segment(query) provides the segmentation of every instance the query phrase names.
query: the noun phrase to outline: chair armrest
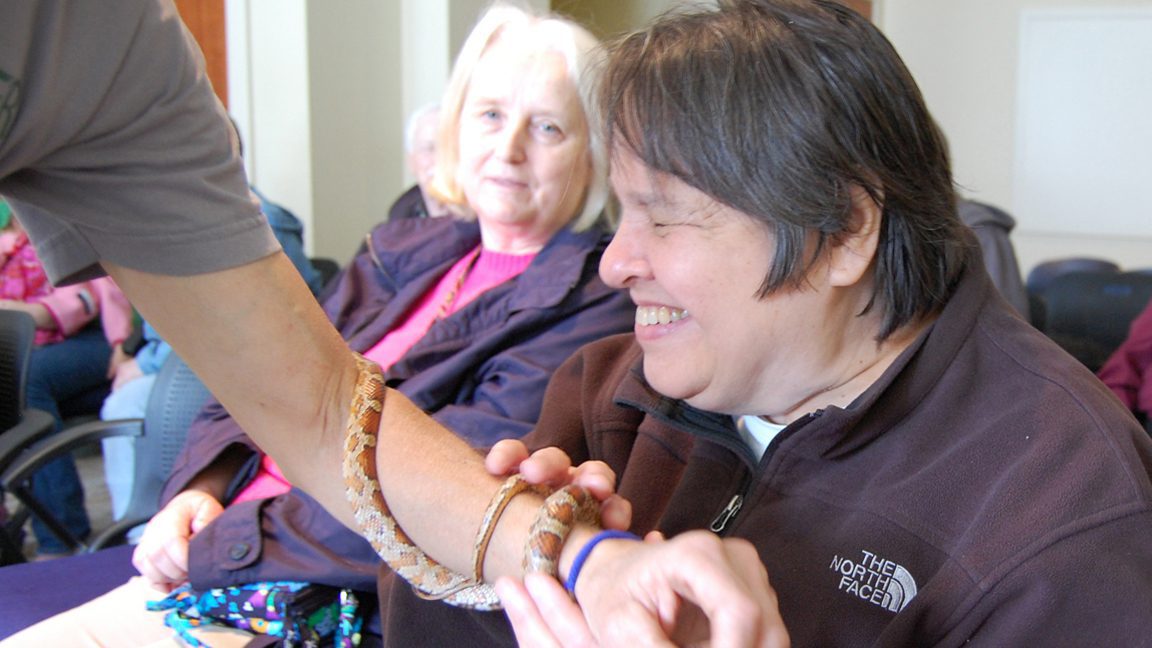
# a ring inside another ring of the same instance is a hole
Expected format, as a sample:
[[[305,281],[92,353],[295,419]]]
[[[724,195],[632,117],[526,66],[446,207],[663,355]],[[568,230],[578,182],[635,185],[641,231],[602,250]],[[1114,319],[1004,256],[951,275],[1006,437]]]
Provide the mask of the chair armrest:
[[[0,463],[3,468],[0,472],[0,487],[11,490],[14,485],[23,483],[45,463],[77,448],[107,438],[122,436],[139,437],[143,435],[143,419],[124,419],[111,421],[95,421],[74,426],[33,444],[6,465]]]
[[[125,517],[112,523],[109,527],[105,529],[91,539],[85,551],[89,553],[125,543],[128,533],[137,526],[147,523],[152,518],[148,517]]]
[[[18,424],[4,431],[0,436],[0,474],[4,471],[24,450],[52,433],[55,428],[55,422],[51,415],[39,409],[29,408],[24,411],[24,416]]]

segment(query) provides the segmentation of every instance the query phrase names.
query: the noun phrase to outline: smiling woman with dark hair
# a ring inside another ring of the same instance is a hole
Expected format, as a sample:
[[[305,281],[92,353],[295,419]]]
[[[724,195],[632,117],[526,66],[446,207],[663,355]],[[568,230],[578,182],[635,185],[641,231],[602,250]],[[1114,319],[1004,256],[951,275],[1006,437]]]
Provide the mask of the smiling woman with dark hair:
[[[609,645],[622,645],[652,631],[655,618],[679,640],[701,640],[694,610],[716,616],[708,573],[746,594],[725,604],[754,620],[732,636],[733,624],[712,626],[721,645],[775,645],[786,629],[793,645],[1134,645],[1146,642],[1151,607],[1152,443],[1092,374],[1014,314],[987,277],[971,235],[957,217],[946,149],[915,84],[892,47],[874,26],[834,1],[731,0],[712,10],[669,16],[614,46],[607,64],[604,107],[622,222],[600,265],[607,283],[628,290],[637,307],[636,333],[589,345],[557,373],[529,447],[560,446],[574,461],[603,460],[618,472],[618,493],[633,502],[633,531],[657,530],[672,539],[665,543],[605,539],[582,562],[573,592],[589,623],[583,631]],[[528,591],[511,589],[505,601],[524,645],[576,645],[582,637],[576,608],[542,578]],[[500,450],[516,458],[524,452],[511,444]],[[768,576],[746,561],[756,555]]]

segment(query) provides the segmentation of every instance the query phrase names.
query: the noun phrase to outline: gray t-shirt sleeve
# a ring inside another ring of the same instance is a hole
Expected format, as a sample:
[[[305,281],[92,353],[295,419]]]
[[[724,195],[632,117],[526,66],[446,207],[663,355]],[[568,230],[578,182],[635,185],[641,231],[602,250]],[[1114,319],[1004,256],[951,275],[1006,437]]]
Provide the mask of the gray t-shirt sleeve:
[[[32,238],[53,282],[70,282],[101,273],[98,262],[104,260],[150,273],[184,275],[216,271],[255,260],[280,249],[248,188],[231,127],[205,73],[202,56],[169,0],[118,0],[109,3],[45,0],[6,7],[0,34],[0,70],[17,90],[15,117],[0,135],[0,193],[7,197]]]

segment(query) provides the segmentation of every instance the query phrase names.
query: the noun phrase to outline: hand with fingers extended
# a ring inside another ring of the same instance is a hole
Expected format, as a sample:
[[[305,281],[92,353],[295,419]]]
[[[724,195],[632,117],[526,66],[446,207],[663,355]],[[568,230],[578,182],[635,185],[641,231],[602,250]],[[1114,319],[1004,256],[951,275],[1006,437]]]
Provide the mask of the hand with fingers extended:
[[[777,601],[755,548],[741,539],[722,539],[706,531],[693,531],[665,541],[658,533],[651,533],[644,543],[631,540],[605,540],[597,545],[578,574],[575,602],[556,579],[532,573],[521,583],[504,578],[496,585],[520,645],[564,647],[606,645],[676,645],[772,648],[790,645],[788,635],[778,610]]]
[[[520,473],[529,483],[546,485],[556,488],[572,483],[582,486],[601,502],[601,523],[607,529],[627,529],[631,522],[631,503],[615,494],[616,475],[604,462],[592,461],[573,467],[570,458],[559,448],[552,447],[542,449],[530,454],[524,444],[518,440],[502,440],[492,447],[485,459],[485,466],[490,475],[505,476]]]
[[[154,588],[168,592],[188,580],[188,551],[191,538],[223,512],[223,506],[213,495],[197,489],[189,489],[178,494],[150,520],[133,555],[133,564]]]

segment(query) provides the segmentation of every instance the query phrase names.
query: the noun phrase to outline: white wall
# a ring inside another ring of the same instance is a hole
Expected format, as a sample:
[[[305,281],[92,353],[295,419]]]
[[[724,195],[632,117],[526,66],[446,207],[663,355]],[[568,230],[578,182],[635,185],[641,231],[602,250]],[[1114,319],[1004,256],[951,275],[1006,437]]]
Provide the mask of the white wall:
[[[388,204],[402,188],[403,175],[401,127],[403,116],[400,88],[400,12],[397,3],[372,0],[342,0],[339,6],[307,0],[229,0],[226,4],[229,59],[229,86],[231,109],[245,140],[245,157],[252,183],[273,200],[293,211],[304,223],[309,254],[348,260],[365,231],[384,217]]]
[[[303,0],[230,0],[226,4],[229,97],[230,109],[243,141],[245,162],[250,181],[275,201],[284,205],[303,219],[311,231],[313,188],[311,183],[293,180],[312,177],[310,87],[308,70],[306,5]]]
[[[388,205],[402,189],[403,167],[402,150],[403,96],[395,89],[400,88],[403,68],[395,64],[402,59],[398,30],[401,23],[399,3],[374,0],[343,0],[339,3],[308,1],[309,76],[312,87],[310,97],[313,185],[312,215],[314,251],[323,256],[330,256],[342,262],[350,258],[364,233],[386,217]]]
[[[1017,166],[1018,68],[1022,14],[1025,10],[1052,9],[1152,8],[1152,0],[879,0],[878,23],[893,42],[921,86],[930,108],[950,140],[956,178],[966,195],[1005,207],[1020,223],[1013,237],[1024,273],[1041,260],[1065,256],[1096,256],[1113,259],[1126,267],[1152,267],[1152,235],[1118,236],[1060,231],[1059,225],[1019,203],[1015,194]],[[1119,218],[1131,218],[1131,214],[1085,213],[1084,219],[1102,223]],[[1074,182],[1052,188],[1056,191],[1092,191]],[[1067,46],[1074,49],[1080,44],[1072,40]],[[1151,140],[1142,147],[1152,152]],[[1104,156],[1100,163],[1106,165],[1111,161]],[[1147,218],[1152,223],[1152,207]],[[1142,129],[1132,128],[1138,136]]]
[[[401,76],[404,116],[409,115],[415,110],[427,104],[438,101],[451,66],[453,49],[448,25],[449,17],[445,2],[431,2],[427,0],[401,0],[401,27],[400,40],[402,52],[417,54],[408,58],[407,63],[410,72]],[[405,174],[406,184],[414,181],[406,169]]]

